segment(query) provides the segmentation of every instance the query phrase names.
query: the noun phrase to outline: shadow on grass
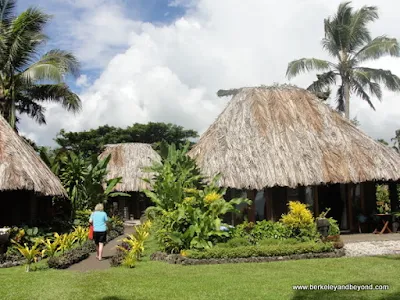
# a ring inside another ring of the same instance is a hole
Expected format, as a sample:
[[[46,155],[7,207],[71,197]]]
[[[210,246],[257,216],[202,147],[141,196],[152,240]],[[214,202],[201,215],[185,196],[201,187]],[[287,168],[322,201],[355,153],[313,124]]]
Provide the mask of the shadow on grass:
[[[336,300],[355,299],[363,299],[386,300],[396,300],[400,299],[400,292],[390,292],[390,288],[394,288],[389,286],[389,290],[365,290],[361,291],[353,290],[340,290],[336,291],[330,290],[297,290],[291,300],[321,300],[319,299],[327,300],[332,299]],[[367,286],[372,284],[373,286],[380,285],[386,285],[386,283],[352,283],[352,285]],[[377,293],[380,294],[378,297]],[[348,285],[347,284],[342,285]]]
[[[98,300],[127,300],[127,298],[118,297],[116,296],[105,296],[107,297],[103,297]]]

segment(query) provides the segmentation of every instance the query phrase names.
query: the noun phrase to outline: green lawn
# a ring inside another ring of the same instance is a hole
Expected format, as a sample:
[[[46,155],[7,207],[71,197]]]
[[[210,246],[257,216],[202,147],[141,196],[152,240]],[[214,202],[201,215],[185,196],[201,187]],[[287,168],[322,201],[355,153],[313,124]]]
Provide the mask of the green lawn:
[[[400,285],[397,280],[400,268],[400,256],[389,257],[351,258],[321,259],[263,263],[192,266],[171,265],[161,262],[146,261],[139,263],[135,269],[115,268],[103,271],[96,271],[81,273],[64,270],[42,270],[29,273],[25,273],[22,267],[7,269],[0,269],[0,299],[58,299],[101,299],[105,300],[140,299],[316,299],[400,299]],[[291,286],[300,284],[304,285],[313,284],[349,284],[390,284],[390,291],[338,292],[320,292],[316,291],[302,292],[294,292]]]

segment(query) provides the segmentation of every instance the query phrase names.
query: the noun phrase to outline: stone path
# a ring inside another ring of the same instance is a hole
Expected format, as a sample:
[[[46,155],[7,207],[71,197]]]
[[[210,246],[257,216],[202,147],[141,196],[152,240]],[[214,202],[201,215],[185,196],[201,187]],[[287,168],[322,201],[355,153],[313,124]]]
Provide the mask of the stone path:
[[[88,258],[80,262],[69,267],[68,270],[79,271],[86,272],[84,271],[98,270],[102,270],[110,268],[110,261],[111,257],[115,254],[116,250],[116,246],[128,235],[133,233],[134,227],[130,226],[125,226],[125,234],[113,240],[104,246],[103,253],[103,258],[101,262],[96,259],[96,253],[91,253]]]

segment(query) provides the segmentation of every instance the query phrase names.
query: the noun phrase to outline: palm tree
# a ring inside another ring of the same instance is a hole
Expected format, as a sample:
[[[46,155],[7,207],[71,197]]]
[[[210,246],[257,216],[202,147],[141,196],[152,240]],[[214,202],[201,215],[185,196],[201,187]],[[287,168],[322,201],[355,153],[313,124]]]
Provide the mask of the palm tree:
[[[81,106],[81,102],[78,96],[72,92],[65,82],[68,75],[78,76],[79,70],[79,63],[73,54],[57,49],[51,50],[43,55],[39,55],[41,48],[49,38],[42,32],[51,17],[36,8],[29,8],[18,16],[14,15],[17,0],[0,0],[0,112],[9,122],[14,129],[18,120],[16,113],[28,115],[41,124],[46,122],[44,114],[45,109],[42,103],[49,101],[59,103],[69,111],[77,112]]]
[[[386,55],[399,57],[399,44],[396,39],[385,36],[380,36],[372,39],[367,25],[379,18],[377,7],[365,6],[355,12],[348,1],[339,5],[336,15],[324,20],[325,36],[322,40],[322,47],[331,55],[337,59],[335,63],[320,59],[312,58],[304,58],[290,62],[287,69],[286,75],[289,79],[302,72],[314,70],[319,71],[324,71],[324,73],[317,75],[317,79],[307,89],[313,92],[322,92],[340,80],[337,92],[337,109],[345,114],[346,118],[350,118],[349,103],[351,94],[355,94],[371,106],[375,110],[370,97],[375,95],[380,101],[382,97],[381,84],[392,91],[400,91],[400,79],[388,70],[377,69],[360,66],[365,62],[377,59]]]

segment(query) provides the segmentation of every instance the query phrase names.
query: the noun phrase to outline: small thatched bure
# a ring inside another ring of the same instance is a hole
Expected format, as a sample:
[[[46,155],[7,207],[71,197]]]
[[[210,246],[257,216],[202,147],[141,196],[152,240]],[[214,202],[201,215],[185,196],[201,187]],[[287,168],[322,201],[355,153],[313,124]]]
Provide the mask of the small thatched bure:
[[[117,185],[115,189],[116,191],[125,192],[132,192],[141,191],[145,189],[152,189],[142,178],[150,179],[153,175],[143,170],[143,168],[152,166],[153,162],[161,162],[161,158],[158,153],[154,150],[150,144],[136,143],[124,143],[122,144],[115,144],[107,145],[104,151],[100,156],[100,158],[104,158],[111,154],[111,159],[108,165],[107,170],[108,170],[107,179],[110,179],[118,177],[122,177],[122,182]]]
[[[218,173],[223,175],[218,185],[231,188],[262,189],[266,187],[281,186],[290,187],[316,185],[323,183],[356,183],[377,180],[400,180],[400,156],[390,148],[372,139],[339,114],[320,101],[316,96],[306,90],[288,85],[269,87],[243,88],[238,91],[217,119],[201,137],[199,141],[189,153],[190,156],[196,158],[198,165],[206,176],[212,176]]]
[[[66,193],[60,181],[41,159],[31,146],[26,143],[10,126],[4,118],[0,115],[0,191],[24,190],[33,191],[45,196],[64,196]]]

